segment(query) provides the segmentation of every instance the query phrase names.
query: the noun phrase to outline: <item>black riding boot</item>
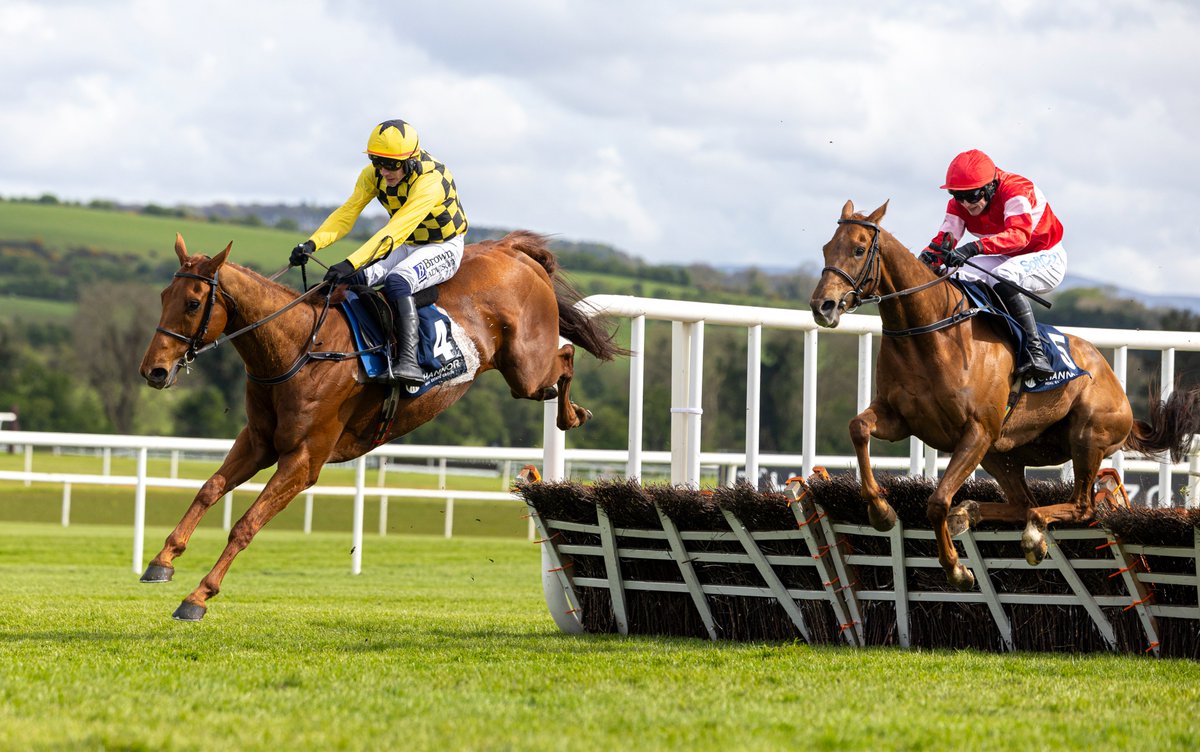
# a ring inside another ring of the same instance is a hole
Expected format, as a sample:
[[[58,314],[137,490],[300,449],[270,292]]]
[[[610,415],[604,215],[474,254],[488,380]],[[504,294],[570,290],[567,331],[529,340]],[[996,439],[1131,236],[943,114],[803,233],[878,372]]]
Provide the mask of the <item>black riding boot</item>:
[[[395,356],[389,364],[391,378],[413,386],[421,386],[424,382],[424,373],[417,361],[418,317],[413,297],[408,295],[388,298],[396,316],[395,327],[397,341],[395,351]]]
[[[1008,284],[1000,282],[994,288],[1005,304],[1008,311],[1024,330],[1026,335],[1025,349],[1018,359],[1017,375],[1022,376],[1028,375],[1037,378],[1045,378],[1053,373],[1053,367],[1045,354],[1030,303],[1027,297]]]

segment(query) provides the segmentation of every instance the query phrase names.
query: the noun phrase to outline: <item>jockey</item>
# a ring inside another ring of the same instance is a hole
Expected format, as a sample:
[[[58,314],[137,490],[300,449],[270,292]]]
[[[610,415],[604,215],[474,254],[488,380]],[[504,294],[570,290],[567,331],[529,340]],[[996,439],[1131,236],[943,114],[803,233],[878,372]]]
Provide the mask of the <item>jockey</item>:
[[[417,131],[402,119],[381,122],[369,135],[365,152],[371,162],[360,172],[353,192],[345,203],[331,214],[309,239],[291,250],[290,264],[304,264],[308,256],[346,236],[365,207],[376,198],[391,216],[380,230],[344,260],[329,266],[325,281],[372,285],[382,282],[385,294],[396,315],[397,356],[390,366],[395,379],[415,385],[423,384],[424,376],[416,357],[418,320],[412,294],[450,279],[460,267],[468,227],[452,174],[447,167],[420,148]]]
[[[957,155],[949,165],[943,187],[951,194],[943,222],[926,251],[920,254],[920,259],[936,269],[943,264],[960,278],[979,281],[992,286],[1026,334],[1025,352],[1018,358],[1017,374],[1043,377],[1052,373],[1052,367],[1042,348],[1030,302],[1016,287],[1042,294],[1056,288],[1065,278],[1067,262],[1061,243],[1063,228],[1038,187],[1022,176],[997,169],[991,159],[980,150],[970,150]],[[978,239],[955,248],[967,231]],[[974,257],[979,257],[968,266],[963,263]]]

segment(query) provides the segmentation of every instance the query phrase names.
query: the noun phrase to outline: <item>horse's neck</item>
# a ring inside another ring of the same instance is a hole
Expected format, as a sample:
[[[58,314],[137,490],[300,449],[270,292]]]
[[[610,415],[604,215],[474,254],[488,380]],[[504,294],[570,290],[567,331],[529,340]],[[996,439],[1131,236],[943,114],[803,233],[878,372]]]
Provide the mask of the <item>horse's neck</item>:
[[[901,330],[928,325],[947,317],[959,296],[948,284],[934,285],[927,289],[900,295],[880,303],[880,314],[884,329]],[[879,292],[883,295],[913,290],[936,280],[936,275],[907,249],[892,237],[881,238],[881,277]]]
[[[255,366],[267,368],[294,357],[306,343],[314,320],[310,306],[303,303],[292,308],[263,326],[251,329],[233,339],[232,343],[251,371],[263,375]],[[292,303],[297,296],[295,292],[264,279],[240,266],[228,263],[220,270],[220,284],[236,305],[236,312],[226,324],[225,333],[231,334],[266,318]]]

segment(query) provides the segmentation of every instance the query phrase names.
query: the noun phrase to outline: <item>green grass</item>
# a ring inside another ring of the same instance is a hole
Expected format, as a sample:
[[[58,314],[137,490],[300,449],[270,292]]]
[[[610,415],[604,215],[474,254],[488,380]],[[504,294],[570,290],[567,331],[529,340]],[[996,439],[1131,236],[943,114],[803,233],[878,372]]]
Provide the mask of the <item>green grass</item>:
[[[69,324],[74,316],[77,306],[72,302],[46,300],[19,296],[0,296],[0,320],[5,321],[19,320],[30,322]]]
[[[1200,745],[1200,664],[1117,656],[991,655],[769,644],[712,644],[699,640],[562,634],[556,630],[541,598],[538,548],[524,541],[488,539],[456,540],[400,536],[369,542],[362,576],[349,575],[349,536],[266,531],[239,557],[202,623],[176,623],[168,615],[213,562],[225,538],[215,531],[200,530],[169,585],[140,585],[129,568],[129,530],[115,527],[72,528],[0,522],[0,748],[7,749],[678,749],[701,750],[813,748],[818,749],[1193,749]]]

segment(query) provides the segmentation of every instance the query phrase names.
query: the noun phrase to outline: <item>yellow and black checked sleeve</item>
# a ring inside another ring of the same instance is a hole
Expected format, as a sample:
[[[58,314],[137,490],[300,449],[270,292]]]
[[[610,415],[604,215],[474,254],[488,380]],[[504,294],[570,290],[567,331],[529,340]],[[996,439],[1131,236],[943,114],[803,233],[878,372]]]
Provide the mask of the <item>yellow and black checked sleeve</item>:
[[[369,165],[361,171],[351,195],[344,204],[333,212],[310,237],[318,250],[329,246],[347,235],[353,228],[356,221],[364,209],[376,196],[376,172],[373,166]]]
[[[445,201],[447,197],[443,181],[439,175],[431,172],[416,176],[408,189],[407,199],[401,208],[393,213],[387,223],[373,236],[347,257],[356,270],[361,268],[384,256],[395,246],[405,243],[417,227],[434,209]]]

